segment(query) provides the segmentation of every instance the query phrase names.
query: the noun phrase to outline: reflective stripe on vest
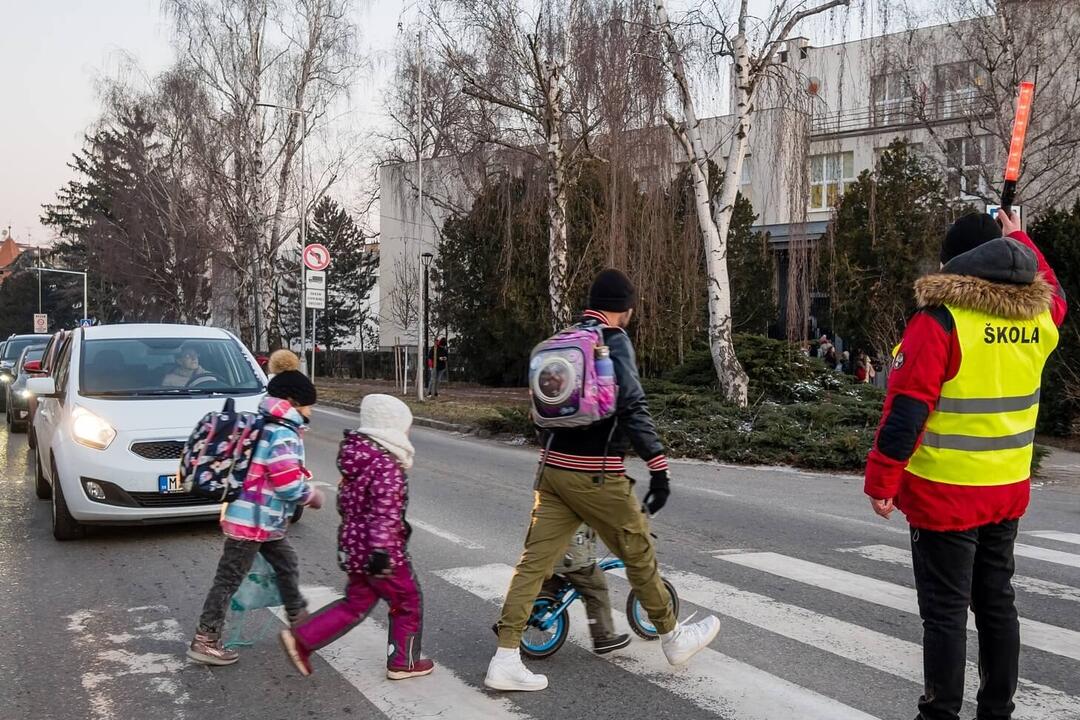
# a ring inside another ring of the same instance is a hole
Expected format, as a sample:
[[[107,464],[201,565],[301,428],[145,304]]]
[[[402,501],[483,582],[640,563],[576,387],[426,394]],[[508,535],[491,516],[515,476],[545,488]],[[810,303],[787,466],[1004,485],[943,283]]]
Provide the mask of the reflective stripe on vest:
[[[1041,375],[1046,359],[1058,343],[1058,331],[1048,310],[1032,320],[1011,320],[973,310],[946,305],[953,317],[961,351],[961,361],[957,376],[943,384],[938,404],[929,416],[920,446],[909,461],[907,470],[917,476],[940,483],[975,486],[1005,485],[1029,479],[1040,396]]]

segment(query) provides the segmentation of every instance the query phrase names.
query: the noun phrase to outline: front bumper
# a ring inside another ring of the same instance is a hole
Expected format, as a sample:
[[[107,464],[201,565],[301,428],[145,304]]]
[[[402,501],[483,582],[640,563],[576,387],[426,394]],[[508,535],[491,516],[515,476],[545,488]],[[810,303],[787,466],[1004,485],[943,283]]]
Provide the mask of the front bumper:
[[[185,441],[190,428],[181,430],[138,432],[120,432],[107,450],[96,450],[80,445],[68,436],[56,439],[53,444],[57,478],[61,485],[71,515],[82,524],[141,524],[216,518],[220,513],[222,505],[185,494],[164,494],[159,491],[159,477],[178,472],[179,453],[166,452],[148,453],[159,459],[143,457],[133,451],[131,446],[142,443],[177,446]],[[86,481],[95,481],[106,491],[104,500],[93,499],[87,492]]]

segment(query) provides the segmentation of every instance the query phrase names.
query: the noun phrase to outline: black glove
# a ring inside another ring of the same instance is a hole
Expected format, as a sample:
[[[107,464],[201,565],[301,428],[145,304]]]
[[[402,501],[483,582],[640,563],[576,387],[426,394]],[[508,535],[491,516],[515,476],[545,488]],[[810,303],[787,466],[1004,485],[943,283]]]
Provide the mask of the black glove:
[[[644,499],[644,503],[650,515],[655,514],[664,507],[671,493],[670,488],[670,482],[667,469],[658,471],[652,471],[649,490]]]
[[[370,553],[363,569],[366,574],[373,576],[377,576],[387,574],[391,566],[390,558],[387,552],[382,549],[373,549]]]

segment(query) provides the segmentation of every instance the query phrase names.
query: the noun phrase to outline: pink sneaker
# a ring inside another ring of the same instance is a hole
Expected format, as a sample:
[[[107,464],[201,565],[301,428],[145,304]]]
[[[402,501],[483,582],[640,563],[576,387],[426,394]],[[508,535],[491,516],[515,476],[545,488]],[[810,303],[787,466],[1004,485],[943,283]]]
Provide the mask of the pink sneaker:
[[[302,647],[293,634],[291,630],[283,630],[279,636],[283,647],[289,658],[300,673],[304,676],[311,676],[313,669],[310,660],[310,653]]]
[[[419,659],[410,666],[387,666],[387,677],[392,680],[401,680],[428,675],[432,673],[435,666],[432,660],[428,659]]]

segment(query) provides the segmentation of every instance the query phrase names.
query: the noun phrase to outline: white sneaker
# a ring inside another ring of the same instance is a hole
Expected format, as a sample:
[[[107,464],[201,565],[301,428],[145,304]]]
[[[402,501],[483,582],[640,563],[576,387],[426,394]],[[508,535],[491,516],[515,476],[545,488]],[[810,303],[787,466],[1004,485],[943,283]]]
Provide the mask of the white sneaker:
[[[662,648],[670,665],[679,665],[686,662],[700,651],[708,646],[717,635],[720,629],[720,621],[714,616],[710,616],[700,621],[687,624],[678,624],[672,632],[661,636]]]
[[[548,681],[546,676],[533,673],[525,667],[519,654],[515,652],[513,655],[501,658],[496,656],[491,659],[484,683],[489,688],[502,691],[539,691],[548,687]]]

